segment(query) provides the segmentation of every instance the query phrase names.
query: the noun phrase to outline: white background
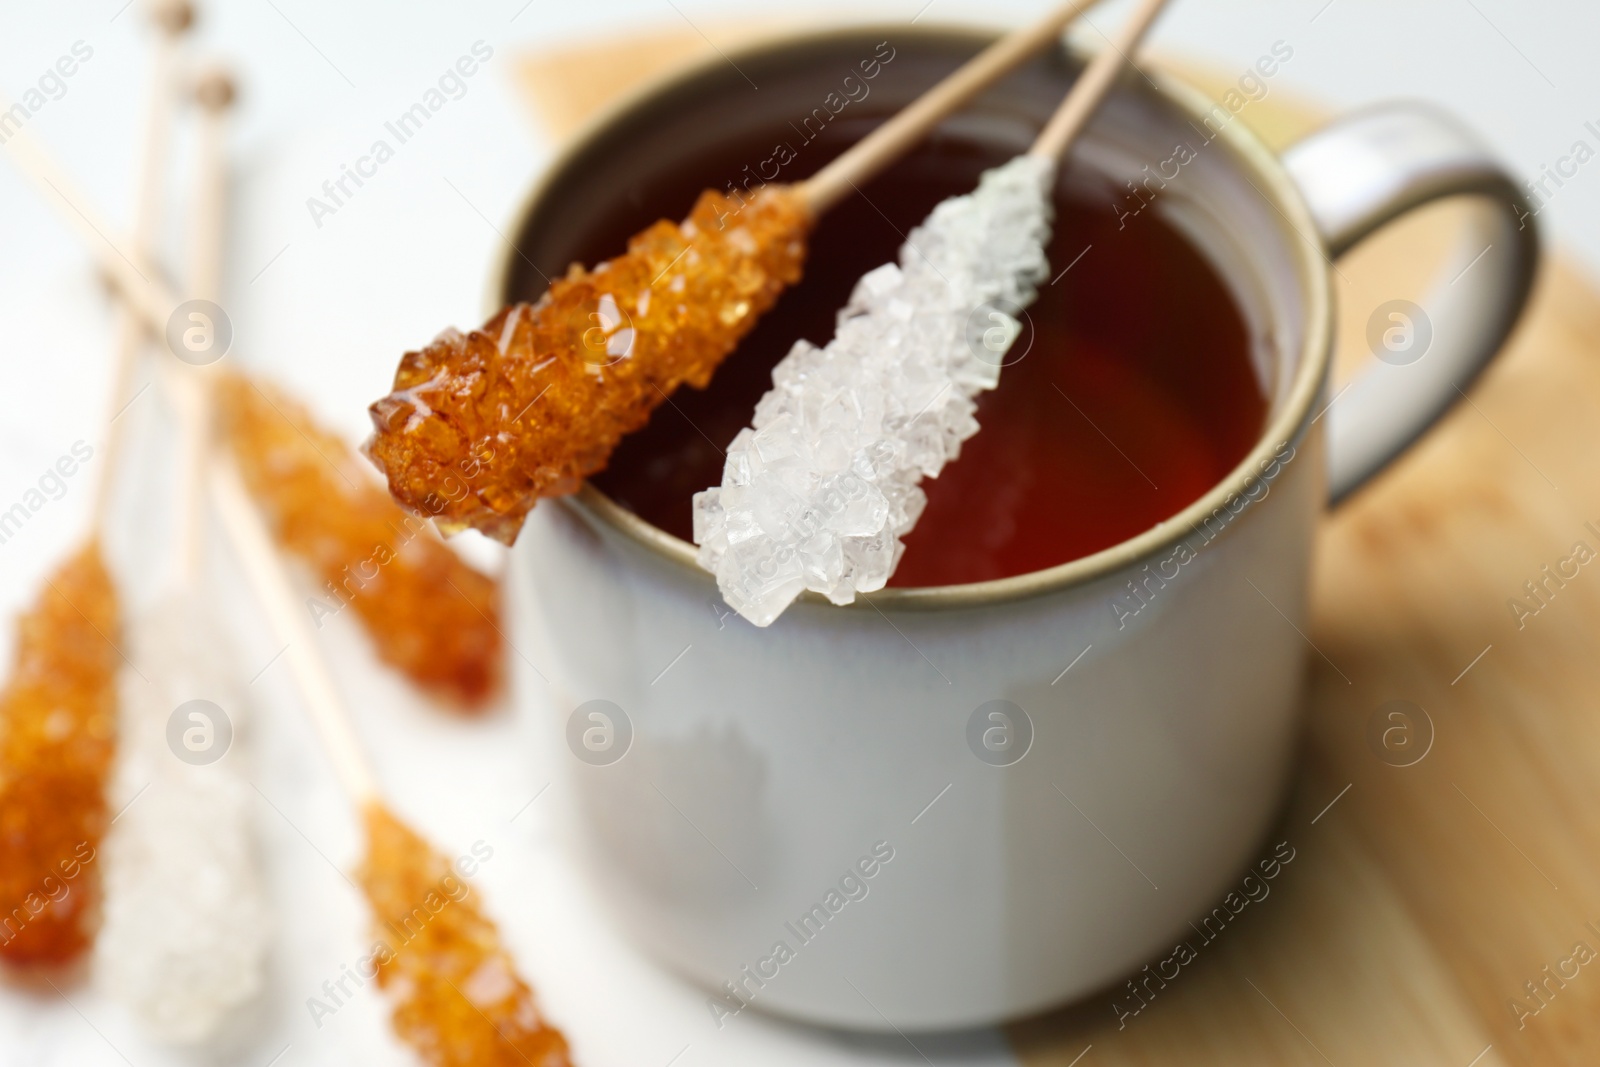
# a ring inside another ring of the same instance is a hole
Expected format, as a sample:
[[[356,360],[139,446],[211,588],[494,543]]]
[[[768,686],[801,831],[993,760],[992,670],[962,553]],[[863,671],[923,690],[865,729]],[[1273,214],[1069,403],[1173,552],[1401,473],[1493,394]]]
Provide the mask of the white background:
[[[759,0],[736,4],[697,0],[480,0],[431,4],[370,0],[227,0],[208,9],[196,41],[237,66],[244,91],[233,146],[239,177],[226,292],[239,358],[289,384],[353,441],[365,433],[365,405],[384,391],[397,354],[447,325],[476,323],[500,226],[552,148],[510,92],[511,59],[521,51],[647,26],[691,24],[715,39],[721,23],[754,13],[797,17],[799,7]],[[555,791],[509,821],[548,779],[533,718],[501,713],[476,726],[446,721],[369,660],[349,620],[336,620],[322,636],[402,811],[454,852],[481,838],[497,849],[479,881],[552,1014],[567,1027],[586,1066],[662,1067],[687,1046],[677,1064],[923,1062],[905,1043],[856,1042],[744,1018],[721,1034],[711,1028],[700,997],[634,956],[592,911],[549,832],[560,799]],[[1535,179],[1600,127],[1600,9],[1574,0],[1177,0],[1153,38],[1158,47],[1242,70],[1281,39],[1295,51],[1272,85],[1348,107],[1400,95],[1438,100],[1477,127],[1522,178]],[[356,860],[356,830],[310,738],[280,666],[251,686],[256,723],[247,726],[278,923],[269,996],[229,1043],[226,1063],[371,1063],[388,1038],[379,1001],[369,995],[315,1031],[302,1002],[361,949],[360,903],[333,868]],[[17,174],[0,165],[0,359],[0,511],[17,501],[75,440],[102,440],[112,320],[85,255]],[[126,228],[148,53],[143,19],[119,0],[7,5],[0,17],[0,89],[15,100],[80,39],[95,54],[28,126],[60,156],[117,229]],[[57,995],[0,990],[0,1064],[179,1063],[144,1040],[88,979]],[[479,39],[495,57],[359,194],[317,228],[304,204]],[[12,615],[34,596],[43,573],[84,531],[96,460],[0,550],[0,636],[9,657]],[[113,556],[136,607],[161,580],[164,451],[146,443],[133,449]],[[1600,263],[1600,163],[1570,178],[1541,215],[1548,234],[1592,267]],[[1014,22],[1041,8],[1043,1],[870,0],[850,5],[850,18]],[[276,650],[231,580],[223,583],[241,673],[253,676]],[[918,1041],[933,1060],[1009,1062],[990,1035],[950,1045]],[[165,417],[152,390],[128,410],[133,433],[148,441]],[[1121,4],[1093,16],[1103,26],[1119,18]],[[169,227],[171,256],[182,247],[177,227]]]

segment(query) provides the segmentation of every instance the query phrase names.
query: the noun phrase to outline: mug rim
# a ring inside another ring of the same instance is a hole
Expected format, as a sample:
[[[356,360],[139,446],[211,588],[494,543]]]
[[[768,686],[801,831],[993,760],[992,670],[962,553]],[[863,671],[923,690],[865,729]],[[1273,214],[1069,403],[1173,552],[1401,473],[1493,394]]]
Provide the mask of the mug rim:
[[[1205,493],[1173,516],[1126,540],[1062,564],[1009,577],[962,584],[886,588],[858,595],[851,604],[833,605],[820,594],[805,589],[796,600],[840,609],[913,611],[984,606],[1028,599],[1075,588],[1160,557],[1234,497],[1248,498],[1251,486],[1282,444],[1298,441],[1307,429],[1332,356],[1332,302],[1325,243],[1300,192],[1276,153],[1244,122],[1229,121],[1216,133],[1260,183],[1257,188],[1276,210],[1270,220],[1298,263],[1304,306],[1303,338],[1295,376],[1277,415],[1266,424],[1249,452]],[[993,42],[1007,28],[969,23],[907,24],[862,22],[814,29],[775,29],[717,55],[686,63],[633,87],[589,118],[563,143],[516,206],[509,232],[520,236],[563,170],[611,125],[653,100],[728,63],[838,38],[889,32],[926,39],[964,37],[982,46]],[[716,578],[697,563],[698,548],[625,509],[586,479],[575,493],[548,502],[577,512],[579,517],[608,526],[648,552],[688,570],[715,588]],[[1164,69],[1143,69],[1139,73],[1154,85],[1160,97],[1201,123],[1223,105]],[[509,240],[491,265],[486,315],[502,310],[520,249]],[[1084,63],[1095,53],[1064,38],[1057,47]]]

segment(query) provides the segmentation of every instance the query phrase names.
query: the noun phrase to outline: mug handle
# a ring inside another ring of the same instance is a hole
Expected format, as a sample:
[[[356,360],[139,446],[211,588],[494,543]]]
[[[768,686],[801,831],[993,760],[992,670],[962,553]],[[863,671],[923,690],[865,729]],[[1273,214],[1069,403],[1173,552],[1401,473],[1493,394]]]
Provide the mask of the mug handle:
[[[1482,205],[1464,228],[1456,255],[1443,269],[1420,306],[1399,300],[1387,313],[1381,305],[1367,331],[1377,357],[1328,403],[1329,500],[1337,505],[1398,456],[1448,410],[1502,346],[1527,303],[1537,270],[1539,243],[1531,206],[1511,175],[1470,132],[1449,115],[1429,105],[1408,102],[1384,105],[1340,120],[1300,141],[1283,155],[1284,164],[1303,195],[1332,261],[1391,221],[1423,205],[1448,197],[1471,196]]]

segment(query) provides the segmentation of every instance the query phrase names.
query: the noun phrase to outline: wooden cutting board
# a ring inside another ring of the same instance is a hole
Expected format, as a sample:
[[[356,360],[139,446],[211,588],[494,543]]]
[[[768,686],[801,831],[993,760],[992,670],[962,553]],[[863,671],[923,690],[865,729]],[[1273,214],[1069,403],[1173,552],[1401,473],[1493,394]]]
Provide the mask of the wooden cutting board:
[[[1534,300],[1508,351],[1424,442],[1324,523],[1313,584],[1312,663],[1304,753],[1279,836],[1296,854],[1261,902],[1250,905],[1163,988],[1152,983],[1148,1006],[1120,1024],[1111,1002],[1137,1003],[1112,990],[1066,1011],[1008,1028],[1020,1060],[1030,1067],[1167,1064],[1494,1067],[1500,1065],[1600,1064],[1600,649],[1600,567],[1582,567],[1531,616],[1509,606],[1542,571],[1572,557],[1576,541],[1600,553],[1600,464],[1595,412],[1600,409],[1600,305],[1594,284],[1558,250],[1547,258]],[[772,28],[713,26],[705,36],[686,27],[523,56],[516,69],[530,106],[555,136],[566,136],[601,107],[648,78]],[[1447,250],[1456,207],[1443,204],[1401,224],[1341,261],[1339,374],[1366,360],[1365,323],[1379,303],[1418,296]],[[1275,90],[1240,115],[1276,147],[1320,125],[1322,111]],[[1425,709],[1410,714],[1420,761],[1401,768],[1383,760],[1368,738],[1370,721],[1392,699]],[[1234,78],[1167,62],[1190,80],[1219,94]]]

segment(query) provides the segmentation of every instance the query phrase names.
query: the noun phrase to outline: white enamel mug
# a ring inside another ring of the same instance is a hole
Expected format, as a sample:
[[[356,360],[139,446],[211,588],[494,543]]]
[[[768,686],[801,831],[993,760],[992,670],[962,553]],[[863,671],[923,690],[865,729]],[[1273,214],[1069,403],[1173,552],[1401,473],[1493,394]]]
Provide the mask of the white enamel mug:
[[[764,631],[728,612],[691,546],[638,519],[593,488],[535,511],[514,552],[515,643],[539,665],[528,703],[558,709],[573,841],[600,897],[628,935],[667,966],[705,988],[708,1017],[719,1027],[748,1009],[858,1030],[943,1029],[993,1023],[1036,1013],[1116,982],[1172,948],[1192,919],[1216,905],[1262,850],[1286,789],[1299,726],[1312,535],[1324,508],[1355,490],[1430,426],[1500,347],[1529,295],[1538,249],[1517,185],[1466,131],[1433,109],[1393,105],[1340,121],[1277,158],[1231,112],[1168,77],[1124,77],[1074,156],[1121,182],[1190,142],[1195,157],[1156,203],[1226,278],[1248,323],[1270,415],[1256,447],[1219,485],[1172,519],[1106,551],[1034,574],[965,586],[884,590],[842,609],[808,595]],[[930,70],[874,89],[900,103],[993,34],[896,26],[789,37],[719,58],[639,94],[589,128],[532,195],[495,282],[494,303],[527,295],[524,263],[564,261],[563,242],[609,166],[645,182],[658,159],[695,151],[713,126],[766,107],[768,119],[810,97],[814,72],[845,70],[887,39],[903,71]],[[1482,203],[1420,321],[1395,320],[1412,347],[1392,345],[1329,407],[1331,260],[1392,219],[1426,202],[1460,194]],[[1064,51],[1044,58],[971,105],[959,122],[1015,122],[1062,95],[1079,63]],[[1018,78],[1055,85],[1025,105],[1015,99]]]

